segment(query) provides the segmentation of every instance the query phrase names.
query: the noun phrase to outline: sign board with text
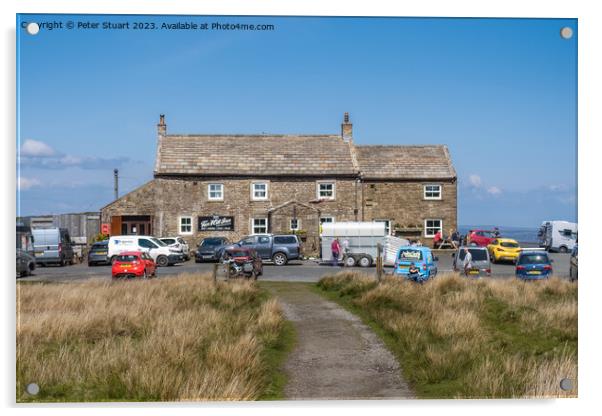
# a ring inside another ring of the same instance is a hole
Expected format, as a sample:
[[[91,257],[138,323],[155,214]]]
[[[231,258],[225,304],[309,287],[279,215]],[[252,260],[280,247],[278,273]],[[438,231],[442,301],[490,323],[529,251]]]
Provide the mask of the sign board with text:
[[[215,215],[213,216],[200,216],[198,219],[198,231],[234,231],[234,216],[225,216]]]

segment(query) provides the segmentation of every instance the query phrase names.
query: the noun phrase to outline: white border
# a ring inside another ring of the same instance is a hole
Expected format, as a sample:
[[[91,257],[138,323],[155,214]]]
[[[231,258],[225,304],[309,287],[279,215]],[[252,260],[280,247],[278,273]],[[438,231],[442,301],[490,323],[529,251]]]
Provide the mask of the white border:
[[[15,137],[15,54],[14,37],[15,13],[144,13],[314,15],[462,16],[497,17],[579,17],[579,187],[584,189],[595,188],[598,182],[596,174],[602,147],[599,139],[602,135],[601,121],[602,107],[600,102],[602,63],[598,42],[602,37],[602,20],[597,2],[588,1],[534,1],[514,0],[484,2],[475,0],[424,0],[420,2],[389,2],[382,0],[363,2],[312,0],[281,1],[275,0],[202,1],[176,0],[157,2],[142,0],[88,0],[84,2],[69,0],[15,0],[2,2],[3,41],[2,90],[6,93],[1,105],[2,125],[5,130],[2,177],[6,201],[15,200],[15,142],[9,138]],[[537,412],[552,415],[581,414],[600,406],[599,384],[602,367],[599,352],[602,337],[595,328],[602,311],[601,303],[597,299],[602,291],[602,280],[596,278],[600,266],[593,261],[599,256],[594,241],[595,228],[582,225],[595,223],[601,197],[592,193],[579,195],[579,212],[582,277],[590,270],[592,279],[582,279],[579,297],[579,399],[573,400],[418,401],[410,402],[376,401],[230,404],[226,403],[190,404],[116,404],[128,415],[165,415],[165,407],[176,407],[185,414],[198,415],[200,406],[205,414],[231,415],[233,410],[244,409],[248,415],[281,415],[284,409],[292,415],[306,415],[308,411],[320,414],[331,414],[335,408],[342,408],[347,415],[364,415],[368,409],[377,408],[380,415],[396,415],[415,412],[440,415],[505,415],[509,413]],[[15,283],[10,279],[3,279],[5,286],[3,308],[6,332],[2,346],[3,368],[7,369],[1,379],[2,404],[10,409],[4,414],[17,413],[14,407]],[[108,404],[20,406],[19,414],[39,412],[48,415],[80,415],[84,407],[89,414],[105,415]],[[11,236],[14,227],[15,205],[2,204],[1,235]],[[12,275],[13,239],[8,238],[2,241],[9,250],[0,250],[7,277]]]

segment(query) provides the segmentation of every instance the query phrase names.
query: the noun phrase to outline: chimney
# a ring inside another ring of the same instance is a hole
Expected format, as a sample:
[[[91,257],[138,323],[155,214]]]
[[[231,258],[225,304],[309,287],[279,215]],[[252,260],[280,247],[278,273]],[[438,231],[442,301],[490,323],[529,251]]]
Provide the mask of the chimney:
[[[163,136],[167,135],[166,134],[166,133],[165,115],[161,114],[160,117],[159,123],[157,126],[158,135]]]
[[[349,118],[349,113],[345,111],[344,115],[344,119],[342,124],[341,125],[341,135],[344,141],[348,142],[352,141],[352,123],[350,123]]]

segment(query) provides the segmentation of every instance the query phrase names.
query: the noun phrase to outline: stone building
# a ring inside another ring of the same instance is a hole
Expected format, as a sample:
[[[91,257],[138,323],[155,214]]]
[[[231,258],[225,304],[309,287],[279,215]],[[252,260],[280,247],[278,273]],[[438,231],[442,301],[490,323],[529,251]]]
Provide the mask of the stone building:
[[[305,253],[318,251],[320,223],[335,221],[384,221],[389,233],[412,239],[420,239],[427,245],[439,228],[446,232],[457,227],[457,178],[446,145],[412,146],[360,146],[353,143],[352,123],[345,112],[340,134],[322,135],[196,135],[168,134],[164,116],[160,116],[154,179],[102,208],[102,221],[110,225],[111,234],[150,234],[158,236],[182,236],[194,245],[207,236],[225,236],[233,241],[252,233],[295,233],[303,238]]]

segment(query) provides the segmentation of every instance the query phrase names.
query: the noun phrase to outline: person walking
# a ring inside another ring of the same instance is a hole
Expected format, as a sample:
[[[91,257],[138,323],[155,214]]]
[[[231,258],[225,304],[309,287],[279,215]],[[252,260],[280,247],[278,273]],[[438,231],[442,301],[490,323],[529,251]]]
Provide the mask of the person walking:
[[[335,237],[331,244],[332,260],[332,265],[333,267],[338,266],[338,261],[341,250],[341,246],[337,237]]]
[[[459,247],[460,241],[460,236],[457,230],[453,230],[451,233],[451,242],[454,247],[454,249],[457,249]]]
[[[433,249],[434,249],[438,248],[441,244],[442,240],[442,231],[440,230],[438,230],[434,236],[433,241]]]
[[[468,248],[464,248],[465,254],[465,256],[463,262],[464,273],[467,277],[469,272],[471,268],[472,270],[472,255],[469,250]]]

